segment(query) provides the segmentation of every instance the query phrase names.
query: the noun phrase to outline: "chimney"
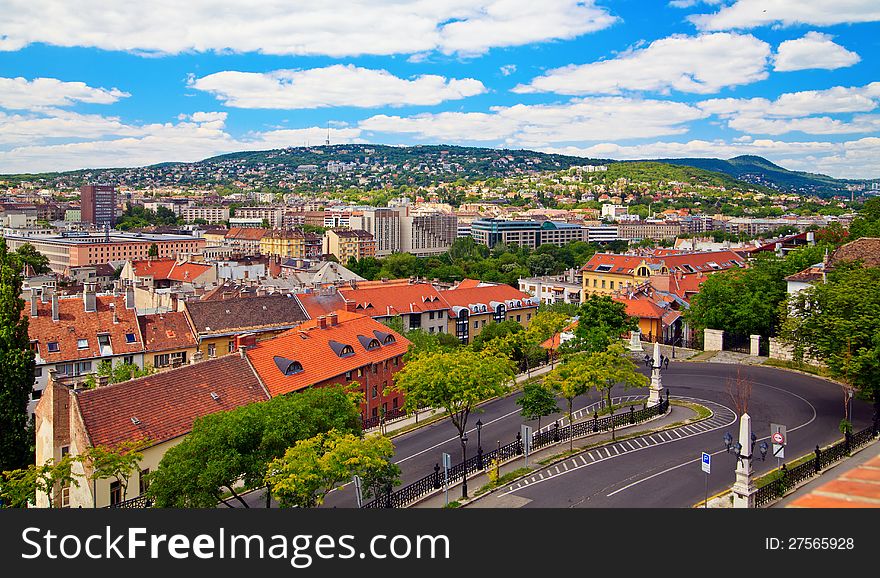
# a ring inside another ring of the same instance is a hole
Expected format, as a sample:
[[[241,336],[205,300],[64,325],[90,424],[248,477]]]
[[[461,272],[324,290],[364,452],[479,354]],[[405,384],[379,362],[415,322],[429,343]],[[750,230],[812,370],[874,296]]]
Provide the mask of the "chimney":
[[[318,328],[323,329],[327,328],[327,318],[324,316],[319,316],[317,319]]]
[[[119,323],[118,316],[116,311],[115,302],[110,302],[109,306],[113,314],[113,324],[117,324]]]
[[[135,294],[134,287],[131,283],[126,286],[125,297],[125,305],[126,309],[135,309]]]
[[[806,235],[806,239],[809,245],[815,245],[815,232],[811,231],[808,231]]]
[[[354,312],[356,309],[356,303],[353,301],[346,301],[345,304],[345,310],[349,312]]]
[[[191,364],[194,364],[202,361],[204,356],[204,355],[200,349],[198,349],[192,354],[191,359]]]
[[[59,321],[59,310],[58,295],[53,290],[51,297],[52,320],[55,322]]]
[[[338,318],[337,314],[335,312],[331,313],[327,316],[327,317],[329,324],[332,327],[338,325]]]
[[[91,282],[86,282],[84,285],[83,296],[85,312],[96,312],[96,302],[95,283]]]
[[[96,388],[104,387],[108,385],[109,385],[109,376],[107,375],[97,375],[96,378]]]
[[[30,297],[30,316],[35,319],[38,315],[38,308],[37,289],[32,287]]]
[[[48,296],[49,290],[44,286],[41,291],[40,294],[40,299],[41,303],[47,303],[49,295]]]
[[[243,357],[246,349],[252,348],[256,345],[257,337],[254,333],[246,333],[235,336],[235,342],[236,348],[240,353]]]

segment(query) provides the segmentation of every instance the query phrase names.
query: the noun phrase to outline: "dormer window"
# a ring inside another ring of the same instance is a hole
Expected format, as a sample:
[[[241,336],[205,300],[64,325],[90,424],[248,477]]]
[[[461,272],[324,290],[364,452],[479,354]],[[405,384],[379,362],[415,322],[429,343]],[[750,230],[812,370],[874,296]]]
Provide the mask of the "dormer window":
[[[133,343],[136,341],[136,337],[134,333],[127,333],[125,334],[126,342],[129,343]]]
[[[396,340],[393,335],[390,334],[385,337],[384,342],[386,344],[396,343]]]
[[[345,357],[351,356],[355,354],[354,348],[350,345],[341,343],[334,340],[330,340],[328,344],[335,354],[340,358]]]
[[[59,345],[58,342],[48,342],[47,344],[47,348],[50,353],[56,353],[60,351]]]
[[[80,349],[86,349],[89,347],[88,343],[88,339],[78,339],[77,342],[77,348]]]

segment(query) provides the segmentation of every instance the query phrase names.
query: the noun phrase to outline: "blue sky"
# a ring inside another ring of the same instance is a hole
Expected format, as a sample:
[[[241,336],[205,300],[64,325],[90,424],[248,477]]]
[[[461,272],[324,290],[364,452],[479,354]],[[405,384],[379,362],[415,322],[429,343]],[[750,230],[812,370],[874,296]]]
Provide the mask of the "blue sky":
[[[124,7],[94,0],[0,0],[0,173],[143,165],[167,161],[192,161],[230,151],[322,144],[329,126],[331,143],[442,144],[519,148],[616,159],[759,154],[789,168],[852,178],[880,178],[880,4],[875,0],[541,0],[449,0],[445,1],[357,0],[244,3],[230,0],[152,0]]]

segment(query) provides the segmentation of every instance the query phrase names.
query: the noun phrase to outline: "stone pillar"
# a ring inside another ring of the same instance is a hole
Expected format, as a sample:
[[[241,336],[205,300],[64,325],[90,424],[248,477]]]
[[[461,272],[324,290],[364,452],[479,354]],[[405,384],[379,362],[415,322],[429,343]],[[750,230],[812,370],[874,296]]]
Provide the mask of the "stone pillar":
[[[649,389],[648,405],[652,406],[660,403],[662,389],[660,363],[660,346],[658,342],[654,342],[653,363],[651,377],[651,381]]]
[[[640,352],[644,350],[641,341],[641,334],[639,329],[636,329],[631,332],[631,335],[629,347],[630,351],[636,351]]]
[[[755,496],[757,489],[752,480],[751,445],[751,429],[750,416],[744,412],[740,420],[740,429],[739,442],[741,446],[740,455],[737,455],[736,480],[732,488],[734,508],[755,508]]]
[[[704,351],[723,351],[723,330],[707,329],[704,330]]]
[[[760,345],[761,335],[750,335],[750,356],[760,356]]]

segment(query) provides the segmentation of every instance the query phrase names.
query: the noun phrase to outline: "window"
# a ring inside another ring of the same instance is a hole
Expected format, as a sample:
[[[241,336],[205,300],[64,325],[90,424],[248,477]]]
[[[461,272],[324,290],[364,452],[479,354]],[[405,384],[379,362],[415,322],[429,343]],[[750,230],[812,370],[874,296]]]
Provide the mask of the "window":
[[[398,402],[399,398],[398,397],[394,397],[392,401],[392,407],[393,409],[397,409],[398,407]]]
[[[601,286],[603,289],[606,288],[606,281],[603,279],[601,282]]]
[[[614,283],[615,283],[612,279],[610,282],[610,289],[614,289]]]
[[[89,347],[88,343],[88,339],[78,339],[77,342],[77,348],[80,349],[86,349]]]
[[[231,340],[227,342],[227,349],[228,353],[231,353],[235,351],[235,341]]]
[[[434,333],[434,327],[429,327],[429,333]]]
[[[208,356],[212,358],[216,356],[216,345],[212,343],[208,345]]]
[[[371,415],[372,413],[372,417],[377,417],[378,415],[378,408],[374,407],[372,409]]]
[[[40,378],[42,375],[42,367],[35,367],[34,372],[34,377],[36,378]]]
[[[474,320],[473,325],[474,325],[474,329],[477,329],[479,325],[479,321],[478,320]]]
[[[364,373],[364,368],[362,367],[360,368],[358,368],[357,373],[358,371],[357,375],[358,377],[362,377]]]
[[[394,366],[399,366],[399,356],[396,356],[394,359]]]
[[[435,313],[434,311],[430,311],[429,314],[429,319],[433,320],[435,317]]]
[[[592,285],[594,289],[595,288],[597,287],[597,281],[594,277]]]
[[[410,330],[418,329],[421,328],[421,314],[411,313],[409,316],[409,326]]]
[[[372,391],[371,398],[376,398],[378,394],[378,389],[376,385],[373,385],[372,387]]]
[[[123,501],[121,485],[119,481],[113,481],[110,485],[110,505],[118,504]]]
[[[127,343],[133,343],[136,341],[136,337],[134,333],[126,333],[125,337]]]
[[[38,342],[36,341],[31,341],[30,344],[30,349],[36,353],[36,355],[39,355],[39,349]]]
[[[130,355],[126,356],[122,356],[123,364],[134,365],[134,356]]]
[[[34,401],[38,400],[42,397],[43,390],[41,390],[33,389],[31,395],[31,399]]]
[[[353,372],[349,371],[345,373],[345,377],[346,381],[351,381],[352,377],[352,373]]]
[[[111,348],[110,337],[108,334],[100,334],[96,337],[98,337],[98,343],[100,348]]]
[[[531,313],[528,313],[526,316],[526,320],[529,321],[531,318]]]
[[[61,489],[61,508],[70,508],[70,487],[69,482],[63,485]]]
[[[154,367],[165,367],[170,365],[170,354],[160,354],[154,356]]]
[[[516,320],[517,322],[521,322],[521,315],[517,314],[519,315],[516,315]]]
[[[372,366],[372,370],[373,374],[377,374],[378,372],[378,364],[373,364]]]

